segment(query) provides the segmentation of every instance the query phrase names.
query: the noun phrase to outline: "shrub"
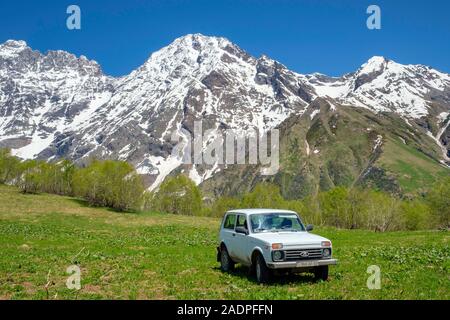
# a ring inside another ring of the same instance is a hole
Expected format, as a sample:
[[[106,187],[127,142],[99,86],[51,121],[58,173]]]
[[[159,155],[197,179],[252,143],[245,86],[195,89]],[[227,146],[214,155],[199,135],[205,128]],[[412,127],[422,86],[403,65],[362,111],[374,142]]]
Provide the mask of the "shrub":
[[[9,149],[0,149],[0,184],[5,184],[14,183],[18,177],[19,173],[20,161],[17,157],[12,156]]]
[[[211,211],[211,216],[219,217],[223,217],[224,214],[229,210],[237,209],[241,208],[241,202],[239,199],[231,197],[219,197],[213,204],[210,211]]]
[[[303,211],[301,212],[294,210],[298,213],[299,213],[304,223],[318,225],[324,225],[325,223],[320,209],[319,202],[317,198],[317,196],[314,196],[310,195],[301,200],[303,207]]]
[[[332,226],[345,228],[352,224],[349,222],[350,212],[350,207],[348,199],[349,194],[348,190],[344,187],[338,187],[325,192],[319,194],[318,198],[323,218],[327,224]]]
[[[111,161],[113,160],[100,161],[94,160],[91,164],[84,168],[75,171],[73,178],[73,187],[75,195],[79,196],[87,200],[90,205],[99,206],[107,206],[120,211],[139,209],[142,200],[144,189],[141,177],[137,175],[133,167],[128,163],[121,161]]]
[[[41,162],[37,164],[39,175],[39,191],[42,192],[57,194],[62,195],[68,195],[72,193],[72,179],[75,168],[71,162],[67,160],[63,160],[57,163],[53,163]]]
[[[429,204],[438,226],[445,228],[449,228],[450,224],[450,176],[448,176],[437,182],[436,182],[428,194],[426,198]]]
[[[249,208],[283,208],[285,201],[281,195],[280,188],[276,185],[267,182],[263,182],[256,185],[252,191],[252,192],[245,194],[242,200],[242,207]]]
[[[430,213],[430,209],[428,205],[422,201],[418,200],[414,200],[410,201],[403,201],[400,206],[400,213],[402,221],[402,229],[411,230],[416,230],[425,229],[430,227],[431,217]]]
[[[20,189],[23,193],[35,193],[39,192],[41,184],[41,172],[40,163],[35,160],[27,160],[20,163],[19,168],[20,176],[17,181],[16,184]]]
[[[161,185],[158,190],[154,192],[149,202],[152,203],[146,208],[165,212],[186,215],[202,215],[203,212],[202,207],[202,198],[200,190],[195,184],[194,182],[184,175],[180,175],[172,177],[167,177]]]
[[[368,190],[361,209],[364,210],[364,224],[360,227],[367,229],[383,232],[385,231],[398,230],[400,227],[400,222],[399,207],[401,202],[391,195],[378,191]]]

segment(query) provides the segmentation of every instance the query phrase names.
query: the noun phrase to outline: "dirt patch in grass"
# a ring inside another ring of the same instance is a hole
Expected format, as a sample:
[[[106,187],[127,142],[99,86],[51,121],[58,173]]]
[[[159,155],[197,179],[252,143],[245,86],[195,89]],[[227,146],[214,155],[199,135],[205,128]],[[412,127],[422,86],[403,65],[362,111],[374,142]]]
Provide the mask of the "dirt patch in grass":
[[[98,285],[87,284],[83,286],[81,290],[83,290],[84,293],[95,294],[101,294],[103,292],[102,288]]]
[[[36,291],[36,289],[33,283],[26,281],[28,282],[24,282],[21,284],[28,295],[33,295]]]

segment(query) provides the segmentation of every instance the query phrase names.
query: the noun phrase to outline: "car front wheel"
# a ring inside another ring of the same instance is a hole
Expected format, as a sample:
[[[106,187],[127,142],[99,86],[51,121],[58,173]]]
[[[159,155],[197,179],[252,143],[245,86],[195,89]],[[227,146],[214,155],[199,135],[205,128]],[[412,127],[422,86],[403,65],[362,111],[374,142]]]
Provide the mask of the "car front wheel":
[[[234,263],[230,257],[226,248],[227,247],[222,247],[220,253],[221,270],[224,272],[229,272],[233,270],[234,268]]]
[[[263,257],[261,254],[258,254],[256,258],[255,265],[255,267],[256,279],[258,283],[267,283],[270,279],[270,270],[267,266]]]
[[[321,280],[326,281],[328,278],[328,265],[324,266],[320,266],[315,268],[314,272],[314,276],[316,280]]]

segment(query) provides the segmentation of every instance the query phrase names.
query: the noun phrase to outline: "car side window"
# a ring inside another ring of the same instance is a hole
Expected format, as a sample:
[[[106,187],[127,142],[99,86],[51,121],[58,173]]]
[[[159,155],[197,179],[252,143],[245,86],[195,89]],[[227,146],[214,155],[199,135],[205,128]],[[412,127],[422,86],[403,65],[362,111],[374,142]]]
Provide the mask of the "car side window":
[[[236,217],[236,215],[232,214],[228,214],[225,219],[224,226],[223,228],[226,229],[234,229],[235,225]]]
[[[236,227],[243,227],[248,230],[247,222],[246,219],[245,215],[239,215],[237,220]]]

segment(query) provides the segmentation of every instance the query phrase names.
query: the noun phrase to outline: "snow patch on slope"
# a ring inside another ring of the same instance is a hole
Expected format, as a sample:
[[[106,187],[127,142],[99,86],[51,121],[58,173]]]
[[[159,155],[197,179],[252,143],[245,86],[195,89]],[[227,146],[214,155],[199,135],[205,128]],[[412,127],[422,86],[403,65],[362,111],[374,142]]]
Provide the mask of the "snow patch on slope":
[[[310,119],[312,120],[314,119],[316,115],[320,113],[320,110],[318,109],[314,110],[310,115]]]

